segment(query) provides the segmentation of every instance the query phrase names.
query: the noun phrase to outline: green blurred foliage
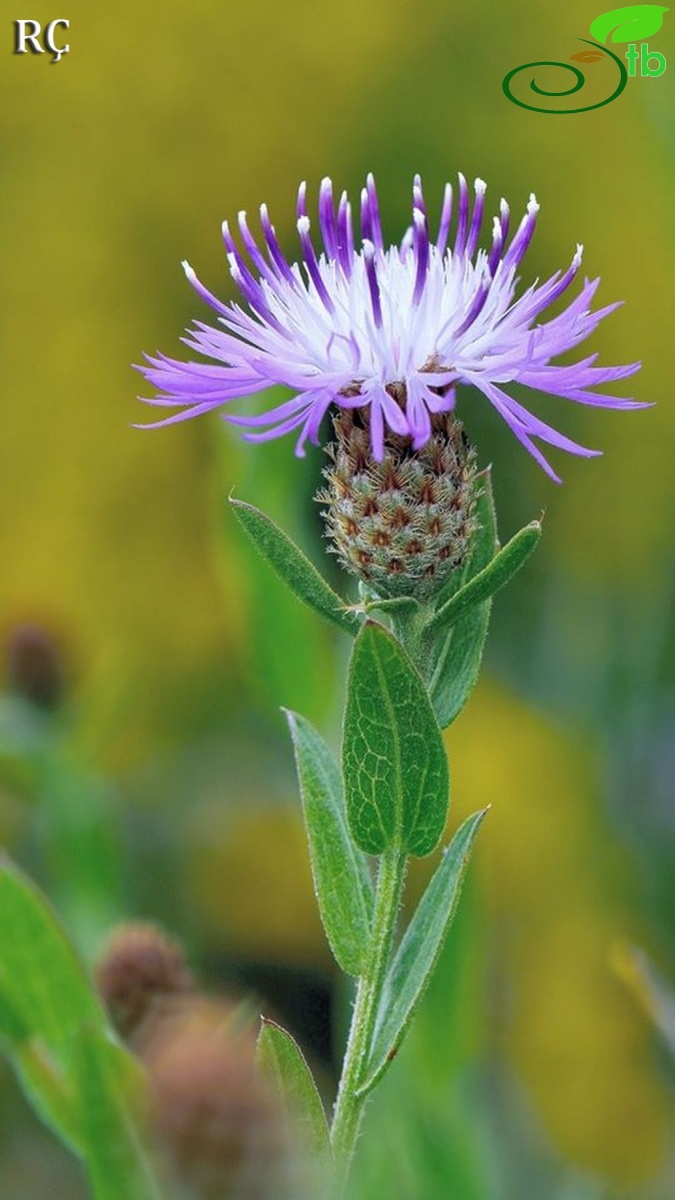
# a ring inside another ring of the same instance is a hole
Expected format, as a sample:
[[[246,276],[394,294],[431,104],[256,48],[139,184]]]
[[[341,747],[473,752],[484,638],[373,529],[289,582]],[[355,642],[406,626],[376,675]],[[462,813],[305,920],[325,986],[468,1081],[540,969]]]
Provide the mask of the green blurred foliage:
[[[178,352],[180,331],[203,311],[179,271],[185,257],[221,295],[231,294],[218,233],[222,218],[267,201],[284,245],[293,246],[294,187],[305,176],[314,190],[324,172],[354,190],[370,168],[378,177],[387,234],[398,237],[406,219],[412,173],[421,170],[431,203],[457,170],[486,178],[494,207],[503,191],[516,215],[535,189],[543,210],[523,276],[549,275],[584,241],[587,272],[602,275],[600,302],[627,301],[592,340],[605,361],[644,360],[632,391],[657,406],[636,414],[606,413],[542,399],[540,412],[607,455],[597,462],[563,461],[564,488],[554,489],[477,396],[464,394],[460,408],[484,462],[492,461],[502,535],[547,509],[544,539],[535,559],[496,604],[487,662],[498,682],[481,687],[449,738],[454,778],[451,824],[488,801],[494,805],[473,868],[471,897],[413,1033],[368,1116],[375,1136],[362,1163],[362,1195],[441,1196],[452,1177],[458,1200],[664,1200],[675,1191],[672,1077],[664,1067],[648,1019],[610,966],[616,943],[640,942],[672,979],[675,949],[673,696],[675,682],[671,345],[675,296],[673,34],[668,13],[657,42],[670,61],[665,79],[631,81],[618,102],[578,117],[547,118],[507,103],[500,80],[511,67],[541,58],[568,59],[598,12],[579,1],[563,6],[361,4],[348,0],[337,10],[293,1],[244,5],[120,3],[106,10],[71,0],[70,54],[54,70],[46,56],[9,56],[0,81],[3,411],[0,635],[29,619],[49,630],[66,661],[71,685],[68,718],[37,778],[15,725],[0,780],[0,832],[19,860],[39,877],[87,950],[103,925],[126,915],[156,915],[186,935],[206,973],[238,961],[331,970],[315,907],[280,704],[300,710],[337,742],[344,641],[288,599],[226,513],[229,490],[267,510],[320,562],[319,522],[311,497],[322,469],[320,452],[296,462],[289,442],[254,449],[224,434],[216,417],[150,435],[129,427],[144,416],[130,364],[155,347]],[[0,1097],[0,1192],[12,1197],[74,1195],[77,1186],[12,1088]],[[45,22],[54,15],[41,4],[30,15]]]

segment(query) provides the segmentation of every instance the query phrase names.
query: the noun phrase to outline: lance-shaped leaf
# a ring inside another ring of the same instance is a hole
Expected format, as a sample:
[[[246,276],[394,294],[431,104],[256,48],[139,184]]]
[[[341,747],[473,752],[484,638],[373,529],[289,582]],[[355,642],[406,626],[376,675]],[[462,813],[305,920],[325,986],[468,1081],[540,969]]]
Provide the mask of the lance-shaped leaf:
[[[290,1034],[279,1025],[263,1017],[262,1027],[258,1038],[257,1057],[260,1070],[276,1090],[291,1125],[298,1133],[299,1140],[311,1155],[328,1159],[330,1155],[330,1141],[328,1128],[322,1103],[314,1080],[301,1050]]]
[[[351,658],[343,736],[342,760],[348,823],[355,841],[368,854],[380,854],[388,846],[395,844],[412,855],[424,856],[434,849],[444,829],[449,800],[449,780],[446,754],[441,735],[422,680],[398,642],[380,625],[368,622],[357,638]]]
[[[8,859],[0,861],[0,1031],[26,1093],[40,1115],[75,1150],[81,1150],[81,1137],[77,1126],[75,1040],[78,1032],[84,1025],[101,1030],[107,1030],[105,1015],[80,963],[50,907],[38,890]]]
[[[602,14],[591,23],[590,33],[597,41],[605,43],[610,35],[612,44],[634,42],[648,38],[660,30],[663,22],[663,15],[668,11],[667,7],[649,4],[639,4],[621,7]]]
[[[357,976],[362,972],[369,944],[373,902],[372,882],[366,859],[350,837],[345,815],[342,784],[338,765],[329,748],[307,720],[292,712],[286,711],[294,746],[315,889],[322,919],[328,940],[337,962],[346,973]]]
[[[367,599],[359,606],[365,614],[377,611],[396,616],[400,614],[407,615],[419,611],[420,604],[412,595],[382,599]]]
[[[345,608],[343,600],[329,585],[317,569],[299,548],[270,518],[250,504],[230,498],[230,503],[237,519],[256,548],[283,581],[298,598],[320,615],[353,636],[359,629],[359,620],[355,612]]]
[[[536,548],[541,536],[542,527],[540,521],[533,521],[521,530],[501,549],[484,568],[476,573],[462,586],[437,610],[429,624],[429,630],[452,626],[472,608],[483,601],[488,599],[509,582],[521,568]]]
[[[133,1121],[123,1081],[127,1064],[120,1064],[121,1047],[111,1042],[100,1029],[85,1026],[79,1032],[75,1045],[77,1060],[77,1085],[81,1111],[87,1172],[94,1200],[160,1200],[160,1194]]]
[[[489,622],[491,597],[475,605],[461,618],[451,623],[443,622],[432,625],[426,638],[425,656],[425,679],[438,722],[444,729],[455,719],[464,706],[478,676]],[[481,491],[477,503],[478,530],[474,536],[472,554],[459,584],[462,588],[489,566],[498,550],[496,520],[489,471],[481,477]]]
[[[0,1041],[14,1065],[24,1092],[36,1111],[50,1128],[77,1154],[83,1152],[83,1143],[75,1096],[63,1073],[50,1057],[43,1044],[35,1038],[21,1016],[7,999],[0,971]]]
[[[363,1096],[374,1087],[397,1052],[429,983],[454,917],[465,873],[477,831],[487,810],[483,810],[466,819],[444,852],[443,857],[402,940],[384,986],[366,1077],[358,1091]]]

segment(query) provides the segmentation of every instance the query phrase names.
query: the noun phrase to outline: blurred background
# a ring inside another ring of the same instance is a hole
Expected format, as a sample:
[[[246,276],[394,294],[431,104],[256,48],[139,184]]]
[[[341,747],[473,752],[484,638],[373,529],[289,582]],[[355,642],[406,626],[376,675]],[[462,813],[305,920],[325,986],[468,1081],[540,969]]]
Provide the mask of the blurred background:
[[[47,892],[88,960],[122,918],[154,918],[182,940],[204,985],[279,1016],[302,1042],[331,1097],[350,998],[334,970],[316,913],[282,704],[303,712],[337,744],[347,644],[289,598],[241,537],[226,507],[230,490],[271,513],[344,588],[324,554],[314,494],[323,453],[295,461],[292,440],[247,448],[215,416],[149,434],[130,427],[148,415],[135,400],[140,381],[128,365],[157,348],[179,355],[179,337],[192,317],[208,318],[179,270],[184,257],[224,299],[232,295],[218,230],[222,219],[267,202],[286,251],[294,255],[294,198],[301,178],[315,191],[324,173],[356,194],[368,170],[376,172],[387,236],[399,239],[407,222],[412,175],[421,171],[431,204],[458,170],[485,178],[493,211],[504,194],[518,217],[533,189],[543,208],[523,272],[526,282],[567,265],[577,241],[586,244],[585,270],[603,278],[599,302],[626,301],[592,339],[604,362],[644,361],[632,393],[657,405],[641,413],[610,413],[543,398],[537,410],[576,439],[606,451],[598,462],[556,458],[566,483],[556,489],[479,397],[465,391],[459,409],[484,464],[492,461],[502,537],[546,509],[545,536],[536,558],[495,605],[484,675],[467,709],[447,735],[454,777],[450,829],[477,807],[492,803],[453,936],[413,1033],[371,1109],[353,1188],[355,1200],[544,1200],[666,1200],[675,1194],[673,1015],[668,989],[675,986],[675,597],[672,363],[674,309],[675,17],[651,41],[670,60],[665,78],[632,79],[616,103],[557,121],[507,102],[500,83],[510,68],[539,59],[569,60],[598,11],[579,0],[560,6],[343,1],[336,9],[287,0],[277,4],[122,0],[107,9],[73,0],[61,13],[37,4],[31,18],[68,17],[70,53],[54,68],[47,55],[11,55],[11,21],[5,21],[0,207],[3,387],[0,624],[4,676],[0,728],[0,840]],[[7,1068],[0,1066],[0,1194],[10,1200],[76,1197],[78,1170],[32,1115]],[[410,883],[419,892],[433,864],[421,863]]]

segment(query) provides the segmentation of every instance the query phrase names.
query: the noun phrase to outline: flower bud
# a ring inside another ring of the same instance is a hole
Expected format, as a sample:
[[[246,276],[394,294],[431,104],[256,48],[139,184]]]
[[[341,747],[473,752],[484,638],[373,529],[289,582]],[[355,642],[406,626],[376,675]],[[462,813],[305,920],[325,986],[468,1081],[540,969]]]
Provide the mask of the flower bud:
[[[187,966],[182,948],[150,922],[123,925],[113,932],[95,970],[96,982],[113,1024],[122,1038],[128,1041],[133,1040],[148,1016],[158,1008],[190,994],[194,988],[194,980]]]
[[[373,457],[367,409],[344,409],[333,420],[335,438],[326,449],[332,463],[323,471],[328,484],[316,497],[325,507],[323,513],[331,550],[347,570],[356,575],[380,598],[411,596],[423,600],[438,590],[449,574],[463,564],[475,529],[476,457],[459,423],[450,412],[432,415],[432,436],[420,450],[413,449],[410,437],[389,433],[385,437],[383,459],[379,462]]]
[[[226,1197],[248,1200],[294,1200],[299,1193],[290,1190],[291,1157],[286,1128],[277,1102],[255,1068],[255,1040],[250,1030],[238,1027],[235,1010],[223,1003],[197,997],[180,1002],[172,1013],[146,1024],[139,1054],[149,1079],[149,1126],[152,1142],[157,1150],[164,1188],[172,1200],[222,1200]]]
[[[49,633],[37,624],[23,623],[18,625],[11,631],[6,648],[6,676],[8,689],[36,707],[45,711],[55,710],[62,701],[65,689],[65,672],[60,649]]]

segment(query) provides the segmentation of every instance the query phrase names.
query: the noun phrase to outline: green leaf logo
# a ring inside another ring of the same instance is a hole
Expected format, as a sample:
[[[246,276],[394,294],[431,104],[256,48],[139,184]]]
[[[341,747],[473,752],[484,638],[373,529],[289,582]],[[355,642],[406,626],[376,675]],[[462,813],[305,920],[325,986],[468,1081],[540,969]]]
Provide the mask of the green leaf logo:
[[[593,21],[590,27],[591,34],[598,42],[627,43],[646,39],[660,30],[663,22],[663,14],[670,10],[665,7],[648,4],[638,4],[615,9],[601,15]]]

